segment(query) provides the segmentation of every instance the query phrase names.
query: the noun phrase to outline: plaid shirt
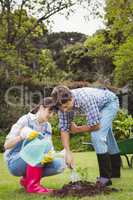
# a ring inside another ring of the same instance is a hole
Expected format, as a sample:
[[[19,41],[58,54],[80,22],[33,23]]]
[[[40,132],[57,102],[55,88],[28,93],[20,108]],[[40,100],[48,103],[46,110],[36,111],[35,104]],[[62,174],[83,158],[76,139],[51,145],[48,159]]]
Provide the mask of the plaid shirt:
[[[85,88],[80,88],[72,90],[71,90],[73,98],[74,98],[74,103],[73,110],[69,112],[64,112],[60,111],[58,112],[59,120],[59,127],[61,131],[65,131],[68,132],[69,130],[69,128],[74,116],[77,112],[78,111],[80,111],[80,115],[81,114],[85,115],[87,120],[87,124],[90,126],[96,125],[96,124],[100,123],[100,112],[104,107],[106,104],[116,99],[118,99],[116,95],[112,92],[106,89],[91,88],[87,87]]]

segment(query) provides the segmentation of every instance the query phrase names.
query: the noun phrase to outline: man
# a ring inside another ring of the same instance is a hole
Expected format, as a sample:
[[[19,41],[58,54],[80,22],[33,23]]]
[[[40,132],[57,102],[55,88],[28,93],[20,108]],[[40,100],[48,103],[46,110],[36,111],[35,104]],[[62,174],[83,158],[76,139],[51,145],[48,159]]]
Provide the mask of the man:
[[[121,161],[118,146],[112,132],[112,122],[119,108],[119,102],[117,96],[112,92],[107,89],[103,89],[91,88],[88,87],[84,88],[80,88],[71,90],[65,86],[56,86],[53,90],[51,95],[56,103],[59,110],[58,114],[59,116],[59,123],[61,134],[61,138],[63,145],[66,150],[66,161],[69,167],[73,167],[73,159],[69,144],[69,132],[74,133],[87,132],[85,131],[91,132],[91,137],[92,143],[96,152],[98,161],[100,176],[97,181],[99,183],[105,186],[112,184],[111,178],[120,178],[120,169]],[[86,115],[87,123],[86,125],[78,126],[72,121],[75,114],[77,110]]]

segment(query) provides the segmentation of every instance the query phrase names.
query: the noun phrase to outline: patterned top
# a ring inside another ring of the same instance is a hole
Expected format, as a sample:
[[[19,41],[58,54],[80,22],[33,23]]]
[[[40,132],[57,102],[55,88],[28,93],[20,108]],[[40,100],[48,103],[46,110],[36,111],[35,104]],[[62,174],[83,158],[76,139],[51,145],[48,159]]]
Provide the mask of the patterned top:
[[[100,123],[100,111],[110,102],[118,98],[115,94],[107,89],[103,89],[84,87],[84,88],[80,88],[71,90],[73,98],[74,98],[74,103],[73,110],[69,112],[64,112],[60,111],[58,112],[59,120],[59,127],[61,131],[65,131],[68,132],[69,130],[70,124],[72,121],[74,116],[79,110],[80,114],[85,115],[87,120],[87,124],[90,126],[96,125],[96,124]]]
[[[6,138],[7,139],[12,139],[17,136],[18,136],[20,132],[19,132],[22,127],[27,126],[34,130],[35,130],[42,133],[44,136],[45,137],[49,137],[52,141],[52,131],[51,124],[48,122],[44,122],[46,123],[39,124],[37,120],[37,116],[35,114],[29,113],[19,118],[19,120],[12,126],[10,131]],[[4,156],[5,160],[8,161],[12,159],[17,159],[18,156],[19,158],[19,153],[21,149],[23,141],[21,141],[12,148],[5,151]]]

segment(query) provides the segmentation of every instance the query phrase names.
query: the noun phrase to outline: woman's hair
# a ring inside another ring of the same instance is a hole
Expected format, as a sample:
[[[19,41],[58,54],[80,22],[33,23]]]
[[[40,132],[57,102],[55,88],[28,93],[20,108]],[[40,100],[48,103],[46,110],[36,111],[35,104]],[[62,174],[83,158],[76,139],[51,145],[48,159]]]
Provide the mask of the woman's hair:
[[[64,104],[71,100],[72,98],[72,94],[69,88],[65,86],[56,86],[53,90],[51,94],[51,95],[54,100],[54,102],[56,102],[57,107],[62,105],[63,104]]]
[[[36,114],[38,111],[41,105],[45,108],[49,108],[49,110],[54,111],[55,109],[55,105],[54,101],[52,97],[46,97],[42,100],[41,101],[35,108],[34,108],[30,111],[32,114]]]

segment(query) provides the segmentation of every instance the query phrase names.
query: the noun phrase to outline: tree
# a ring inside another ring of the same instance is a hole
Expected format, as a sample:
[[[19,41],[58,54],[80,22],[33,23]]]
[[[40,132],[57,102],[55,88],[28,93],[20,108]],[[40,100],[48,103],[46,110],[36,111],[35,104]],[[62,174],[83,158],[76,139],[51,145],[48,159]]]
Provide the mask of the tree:
[[[87,80],[91,81],[93,80],[93,76],[92,76],[91,72],[93,72],[92,60],[87,48],[82,44],[84,43],[77,43],[73,45],[70,45],[64,48],[64,59],[66,63],[66,65],[64,69],[70,75],[73,80]]]
[[[122,86],[122,85],[126,84],[131,80],[133,79],[133,73],[132,62],[133,62],[132,58],[133,48],[132,44],[133,40],[133,34],[132,36],[133,30],[133,1],[129,0],[121,0],[117,1],[113,0],[107,0],[106,3],[106,10],[105,8],[106,13],[105,16],[107,28],[108,29],[111,42],[114,46],[116,53],[115,51],[114,58],[114,62],[113,62],[116,67],[114,73],[115,77],[114,78],[115,83]]]
[[[52,55],[50,51],[51,50],[46,49],[44,50],[42,50],[39,55],[38,62],[39,68],[37,70],[35,76],[39,79],[37,80],[43,81],[47,80],[47,77],[51,77],[51,78],[55,76],[55,73],[57,68],[53,60]]]
[[[67,48],[68,45],[70,45],[74,44],[78,42],[84,42],[87,36],[85,34],[74,32],[59,32],[55,33],[47,34],[47,36],[43,38],[42,37],[42,42],[45,43],[45,47],[51,50],[52,51],[53,57],[58,67],[63,70],[66,69],[66,62],[65,58],[64,49]]]
[[[113,56],[114,48],[112,44],[108,42],[107,38],[106,37],[106,31],[102,30],[104,31],[101,30],[101,32],[99,32],[92,36],[87,39],[84,44],[87,49],[88,49],[89,55],[90,55],[92,59],[93,70],[95,73],[97,78],[98,77],[101,75],[109,77],[113,71],[114,67],[113,62]]]
[[[39,55],[38,62],[38,66],[39,66],[37,70],[36,71],[35,75],[33,75],[33,79],[35,79],[39,81],[39,82],[46,83],[51,82],[57,80],[55,81],[59,81],[63,80],[63,79],[66,74],[62,71],[58,69],[53,59],[51,51],[49,49],[45,49],[41,51]]]
[[[116,65],[115,72],[115,80],[116,84],[120,85],[121,86],[125,85],[128,82],[133,80],[133,37],[129,36],[131,37],[128,37],[125,43],[121,45],[117,51],[116,51],[114,59],[114,64]]]
[[[41,50],[37,48],[36,48],[33,41],[37,40],[41,35],[43,35],[42,29],[39,27],[24,41],[22,45],[16,48],[15,43],[15,41],[25,33],[36,21],[36,19],[32,17],[28,17],[27,13],[24,9],[21,15],[21,28],[20,26],[17,30],[19,18],[18,16],[19,12],[20,11],[16,10],[11,15],[12,22],[12,26],[10,34],[10,38],[9,36],[8,38],[7,14],[3,14],[2,18],[2,24],[0,24],[0,60],[1,74],[5,74],[7,79],[11,79],[20,78],[20,76],[31,76],[32,73],[31,73],[34,68],[36,68],[35,63],[36,65],[37,57],[37,53]],[[44,24],[44,28],[46,27]],[[10,39],[10,41],[9,42],[9,37]]]
[[[36,23],[25,32],[16,42],[16,46],[20,46],[23,42],[28,36],[32,32],[40,25],[44,22],[43,21],[49,20],[49,18],[53,15],[62,11],[68,16],[73,10],[73,6],[76,4],[82,4],[85,8],[85,6],[89,8],[90,8],[91,5],[91,11],[92,9],[94,14],[97,13],[98,7],[99,6],[101,6],[101,1],[99,0],[74,0],[39,0],[41,1],[35,0],[23,0],[19,1],[15,0],[0,0],[0,8],[2,15],[2,17],[4,13],[7,13],[8,33],[8,38],[10,43],[11,29],[12,23],[11,16],[12,12],[17,9],[20,11],[19,14],[18,31],[21,26],[21,18],[23,10],[25,10],[33,16],[38,16]],[[2,18],[1,16],[1,21],[3,20],[3,16]],[[92,13],[93,12],[89,13],[92,14]]]
[[[129,35],[132,34],[133,26],[133,1],[129,0],[117,0],[119,1],[111,0],[106,0],[105,14],[105,18],[107,29],[109,30],[111,39],[112,39],[112,42],[118,44],[124,42]]]

